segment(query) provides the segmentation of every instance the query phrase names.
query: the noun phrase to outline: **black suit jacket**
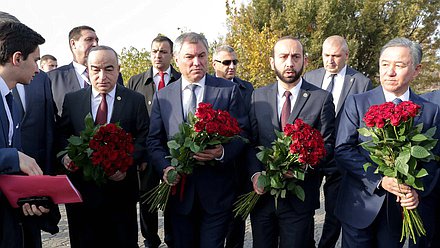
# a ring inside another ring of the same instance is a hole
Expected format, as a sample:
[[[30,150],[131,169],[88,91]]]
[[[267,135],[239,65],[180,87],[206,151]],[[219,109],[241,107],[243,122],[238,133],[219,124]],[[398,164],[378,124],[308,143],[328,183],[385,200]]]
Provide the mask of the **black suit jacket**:
[[[52,92],[54,100],[56,105],[58,117],[62,115],[62,109],[64,98],[67,93],[76,91],[81,89],[78,80],[76,72],[72,61],[72,63],[57,68],[48,72],[47,74],[51,81]],[[123,85],[123,80],[121,74],[119,74],[118,81],[118,85]]]
[[[335,116],[334,107],[331,94],[303,80],[298,96],[287,123],[293,123],[298,117],[306,123],[319,130],[323,136],[328,158],[333,156],[334,144],[335,139],[334,132],[334,122]],[[268,86],[256,89],[252,95],[251,110],[249,115],[251,126],[253,142],[255,146],[261,146],[270,147],[272,142],[276,140],[276,135],[274,130],[280,130],[279,120],[277,106],[277,99],[278,89],[277,82]],[[305,198],[304,202],[300,200],[295,196],[288,194],[287,197],[291,203],[292,208],[298,213],[308,212],[313,210],[319,208],[319,190],[320,182],[318,174],[313,170],[309,170],[304,181],[299,183],[305,192]],[[255,153],[251,153],[250,162],[249,178],[256,173],[264,170],[264,165],[256,159]],[[269,193],[267,193],[264,196],[267,200],[273,197],[268,197]],[[323,161],[319,166],[325,162]]]
[[[152,104],[153,100],[153,96],[155,92],[155,87],[153,79],[154,75],[153,74],[153,68],[150,66],[149,70],[131,77],[128,82],[128,88],[138,92],[144,95],[148,113],[151,113]],[[177,72],[170,64],[171,70],[170,80],[169,83],[173,83],[181,77],[181,73]]]
[[[68,174],[74,184],[81,193],[85,204],[90,204],[96,206],[103,206],[103,204],[111,204],[116,205],[131,202],[135,202],[138,198],[138,188],[136,172],[136,164],[146,161],[146,148],[145,141],[148,131],[149,123],[149,119],[144,101],[144,97],[140,94],[117,84],[115,99],[111,119],[111,123],[119,123],[124,130],[132,134],[135,144],[135,149],[134,156],[135,162],[131,168],[127,171],[127,175],[125,179],[119,182],[109,181],[104,185],[100,187],[92,182],[87,182],[82,179],[82,174],[80,170],[74,173]],[[66,94],[63,106],[63,113],[59,123],[59,128],[62,135],[62,149],[67,145],[67,138],[73,135],[78,135],[85,128],[84,119],[87,114],[91,112],[91,99],[92,87]]]

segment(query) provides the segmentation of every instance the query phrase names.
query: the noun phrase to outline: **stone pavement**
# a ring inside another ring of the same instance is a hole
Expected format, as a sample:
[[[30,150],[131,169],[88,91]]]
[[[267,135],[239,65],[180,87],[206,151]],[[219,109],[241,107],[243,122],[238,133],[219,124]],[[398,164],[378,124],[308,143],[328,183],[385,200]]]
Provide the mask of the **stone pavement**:
[[[60,205],[61,215],[62,213],[62,218],[59,224],[60,232],[54,235],[51,235],[47,233],[42,234],[43,243],[43,247],[47,248],[70,247],[69,240],[68,232],[67,221],[65,213],[64,205]],[[316,211],[315,218],[315,240],[318,240],[321,234],[322,230],[322,226],[324,218],[323,200],[323,196],[321,194],[321,200],[322,204],[321,208]],[[248,218],[247,223],[245,238],[245,248],[252,248],[252,235],[250,222]],[[163,241],[163,219],[161,216],[159,220],[160,231],[160,235]],[[143,239],[139,229],[139,246],[143,248]],[[164,243],[160,248],[165,248],[167,247]],[[338,241],[337,248],[341,247],[340,246],[340,241]]]

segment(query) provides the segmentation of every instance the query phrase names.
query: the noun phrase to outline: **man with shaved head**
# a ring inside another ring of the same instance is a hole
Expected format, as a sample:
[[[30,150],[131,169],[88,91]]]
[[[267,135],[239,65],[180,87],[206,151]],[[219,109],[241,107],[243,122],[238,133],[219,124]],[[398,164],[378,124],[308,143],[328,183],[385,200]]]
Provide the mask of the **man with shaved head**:
[[[349,54],[348,44],[344,38],[338,35],[334,35],[327,38],[322,45],[322,53],[323,67],[306,73],[304,79],[313,84],[332,93],[336,114],[336,126],[339,122],[341,109],[342,109],[347,96],[364,92],[372,88],[371,81],[361,73],[352,68],[347,65]],[[331,159],[330,162],[323,166],[320,171],[321,177],[321,181],[325,177],[324,191],[325,201],[325,208],[326,214],[321,238],[318,247],[322,248],[329,247],[334,247],[340,235],[341,225],[334,215],[334,211],[337,193],[338,192],[341,175],[337,169],[334,159]]]

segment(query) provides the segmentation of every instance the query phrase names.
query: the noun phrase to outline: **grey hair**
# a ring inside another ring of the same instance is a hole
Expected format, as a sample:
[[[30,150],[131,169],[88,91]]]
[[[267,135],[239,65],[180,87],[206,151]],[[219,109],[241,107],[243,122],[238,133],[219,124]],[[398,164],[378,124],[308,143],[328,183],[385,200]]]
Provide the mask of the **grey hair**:
[[[340,44],[338,45],[341,45],[342,50],[346,53],[350,52],[349,51],[348,45],[345,39],[341,36],[337,35],[335,35],[328,37],[323,43],[323,45],[328,42],[336,42]]]
[[[218,57],[217,57],[219,53],[224,51],[225,52],[231,53],[235,53],[235,51],[231,46],[227,45],[224,45],[217,47],[214,53],[213,57],[214,59],[218,59]]]
[[[182,34],[175,40],[173,48],[174,54],[175,55],[179,54],[184,43],[187,42],[192,44],[196,44],[200,42],[203,44],[207,51],[209,50],[208,42],[204,36],[204,35],[193,32],[187,32],[189,33],[184,33]]]
[[[415,42],[412,41],[406,38],[400,37],[391,40],[385,44],[382,48],[380,52],[381,57],[385,49],[392,47],[405,47],[410,49],[411,57],[412,55],[413,68],[422,63],[421,62],[423,54],[422,52],[422,48],[419,43]]]

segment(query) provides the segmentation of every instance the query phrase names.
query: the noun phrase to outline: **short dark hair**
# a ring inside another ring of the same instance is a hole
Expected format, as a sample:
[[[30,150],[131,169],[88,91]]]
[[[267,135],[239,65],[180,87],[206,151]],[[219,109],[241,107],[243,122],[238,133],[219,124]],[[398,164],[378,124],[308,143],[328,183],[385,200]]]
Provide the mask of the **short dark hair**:
[[[16,17],[6,12],[0,11],[0,22],[20,22]]]
[[[41,61],[51,60],[56,61],[58,60],[52,55],[48,54],[45,54],[47,55],[43,55],[41,58]]]
[[[154,42],[158,42],[159,43],[164,42],[168,42],[170,46],[170,50],[171,50],[170,52],[172,55],[173,51],[173,42],[166,36],[162,35],[158,35],[157,37],[152,40],[151,45],[152,46]]]
[[[89,30],[95,32],[96,32],[92,27],[84,25],[76,27],[74,27],[69,33],[69,43],[71,39],[75,40],[79,40],[79,39],[81,36],[81,32],[84,30]]]
[[[29,54],[33,53],[38,47],[40,45],[44,43],[45,39],[39,34],[30,28],[23,24],[18,22],[5,22],[0,24],[0,65],[3,65],[7,63],[15,52],[21,52],[24,60],[28,58]]]

